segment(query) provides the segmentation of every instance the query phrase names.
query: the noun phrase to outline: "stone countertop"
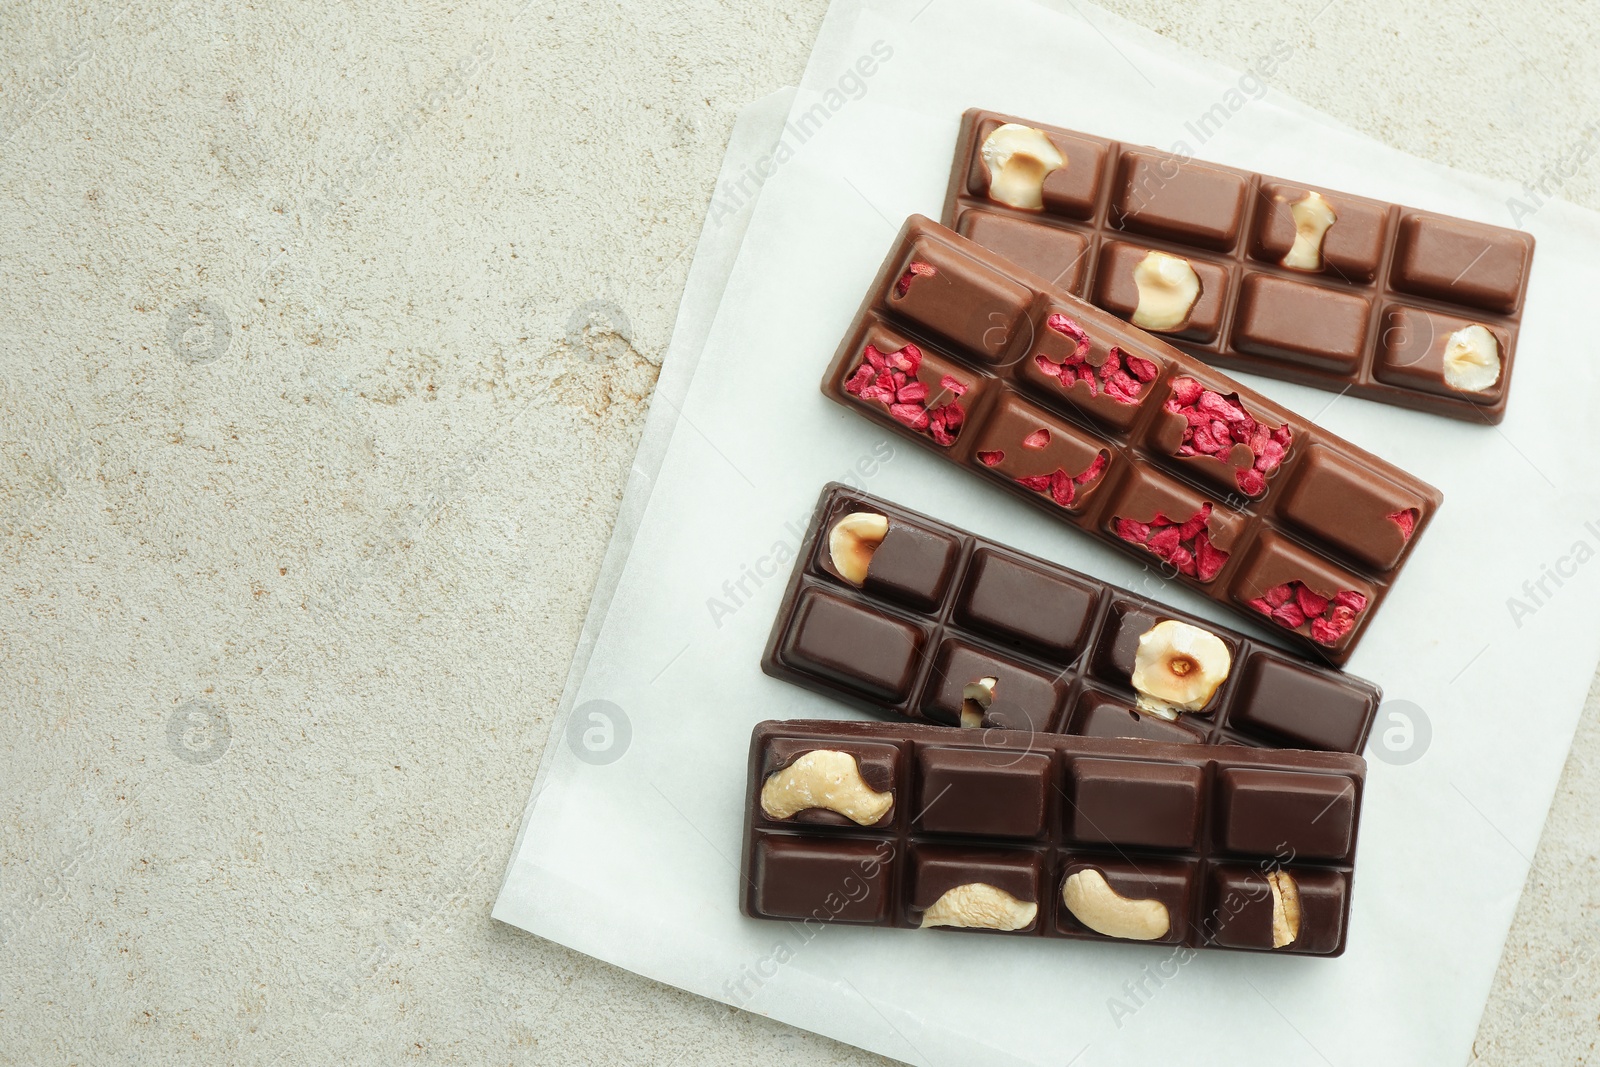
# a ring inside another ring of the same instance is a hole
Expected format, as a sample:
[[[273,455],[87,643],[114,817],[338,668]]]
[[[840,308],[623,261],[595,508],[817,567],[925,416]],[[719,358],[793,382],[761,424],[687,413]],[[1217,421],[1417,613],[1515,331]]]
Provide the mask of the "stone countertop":
[[[491,921],[488,916],[582,623],[729,131],[741,105],[800,77],[826,0],[587,5],[484,0],[383,9],[292,1],[258,6],[19,2],[0,12],[0,814],[0,1063],[646,1063],[885,1062],[855,1050],[649,982]],[[1370,0],[1111,1],[1107,7],[1208,57],[1242,68],[1288,33],[1298,46],[1272,84],[1376,138],[1435,161],[1533,185],[1597,209],[1600,24],[1578,0],[1406,6]],[[1592,693],[1477,1036],[1481,1063],[1590,1063],[1600,1009],[1597,943],[1600,722]]]

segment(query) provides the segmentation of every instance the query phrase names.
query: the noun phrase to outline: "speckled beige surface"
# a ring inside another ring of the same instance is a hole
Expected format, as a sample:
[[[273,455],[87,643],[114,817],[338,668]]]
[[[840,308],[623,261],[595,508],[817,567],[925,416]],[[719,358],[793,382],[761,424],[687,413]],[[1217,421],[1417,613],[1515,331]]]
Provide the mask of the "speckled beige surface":
[[[64,5],[26,0],[0,9],[0,944],[0,1063],[869,1063],[877,1058],[619,972],[488,919],[609,532],[729,129],[741,104],[799,78],[824,0],[683,4],[427,3],[398,10],[289,2],[246,9],[188,3]],[[1377,0],[1107,5],[1213,59],[1243,65],[1288,32],[1304,43],[1276,86],[1391,144],[1453,166],[1537,184],[1600,209],[1600,162],[1583,161],[1600,107],[1600,27],[1581,2],[1404,9]],[[1482,1063],[1592,1063],[1600,1005],[1599,727],[1593,693],[1476,1042]]]

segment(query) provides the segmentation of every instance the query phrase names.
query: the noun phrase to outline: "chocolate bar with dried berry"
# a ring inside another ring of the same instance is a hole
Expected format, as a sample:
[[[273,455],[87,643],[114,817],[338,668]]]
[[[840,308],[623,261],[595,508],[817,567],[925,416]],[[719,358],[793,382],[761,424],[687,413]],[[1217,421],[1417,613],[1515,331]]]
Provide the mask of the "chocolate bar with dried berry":
[[[984,475],[1063,521],[1119,547],[1257,622],[1265,621],[1331,664],[1345,663],[1443,498],[1437,489],[1283,408],[1192,357],[922,216],[909,218],[822,380],[825,395],[921,443],[954,463]]]
[[[1473,422],[1499,423],[1505,410],[1535,240],[1527,233],[1314,187],[974,108],[963,115],[942,220],[979,244],[1212,365],[1259,374]]]

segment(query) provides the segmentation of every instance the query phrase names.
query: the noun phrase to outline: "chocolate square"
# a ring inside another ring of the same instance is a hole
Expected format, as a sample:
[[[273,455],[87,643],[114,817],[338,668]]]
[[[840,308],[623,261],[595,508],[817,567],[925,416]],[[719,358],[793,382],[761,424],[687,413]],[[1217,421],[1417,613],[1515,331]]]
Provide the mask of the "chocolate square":
[[[917,827],[928,833],[985,835],[998,837],[1033,838],[1045,832],[1046,800],[1051,784],[1051,759],[1047,753],[921,747],[917,756],[919,791],[914,803]]]
[[[986,635],[1042,651],[1064,664],[1075,661],[1094,616],[1098,598],[1093,587],[1043,570],[1033,564],[981,547],[973,556],[957,603],[956,618],[961,625],[983,631]]]
[[[1357,790],[1353,781],[1343,776],[1249,768],[1223,769],[1217,783],[1217,834],[1220,845],[1229,852],[1293,860],[1347,860],[1355,834]]]

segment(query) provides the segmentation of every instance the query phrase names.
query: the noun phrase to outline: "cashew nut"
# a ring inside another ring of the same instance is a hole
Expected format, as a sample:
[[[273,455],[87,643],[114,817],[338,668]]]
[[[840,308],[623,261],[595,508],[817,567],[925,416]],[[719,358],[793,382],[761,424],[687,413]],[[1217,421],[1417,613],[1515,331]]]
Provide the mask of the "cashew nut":
[[[1020,900],[1002,889],[983,883],[968,883],[948,890],[923,914],[921,928],[940,926],[1015,931],[1029,927],[1037,917],[1038,904]]]
[[[787,819],[800,812],[813,809],[823,809],[843,815],[860,825],[869,826],[878,822],[892,808],[893,791],[880,793],[871,789],[862,777],[856,757],[843,751],[818,749],[807,753],[766,780],[761,791],[761,808],[768,817],[777,820]]]
[[[1271,871],[1267,876],[1272,896],[1272,922],[1273,948],[1281,948],[1290,945],[1298,938],[1301,921],[1301,903],[1297,885],[1286,871],[1280,869]]]
[[[1066,879],[1062,894],[1064,904],[1077,919],[1092,930],[1107,936],[1135,940],[1154,940],[1165,936],[1171,927],[1166,905],[1155,899],[1131,899],[1116,893],[1099,870],[1085,869],[1076,872]]]

